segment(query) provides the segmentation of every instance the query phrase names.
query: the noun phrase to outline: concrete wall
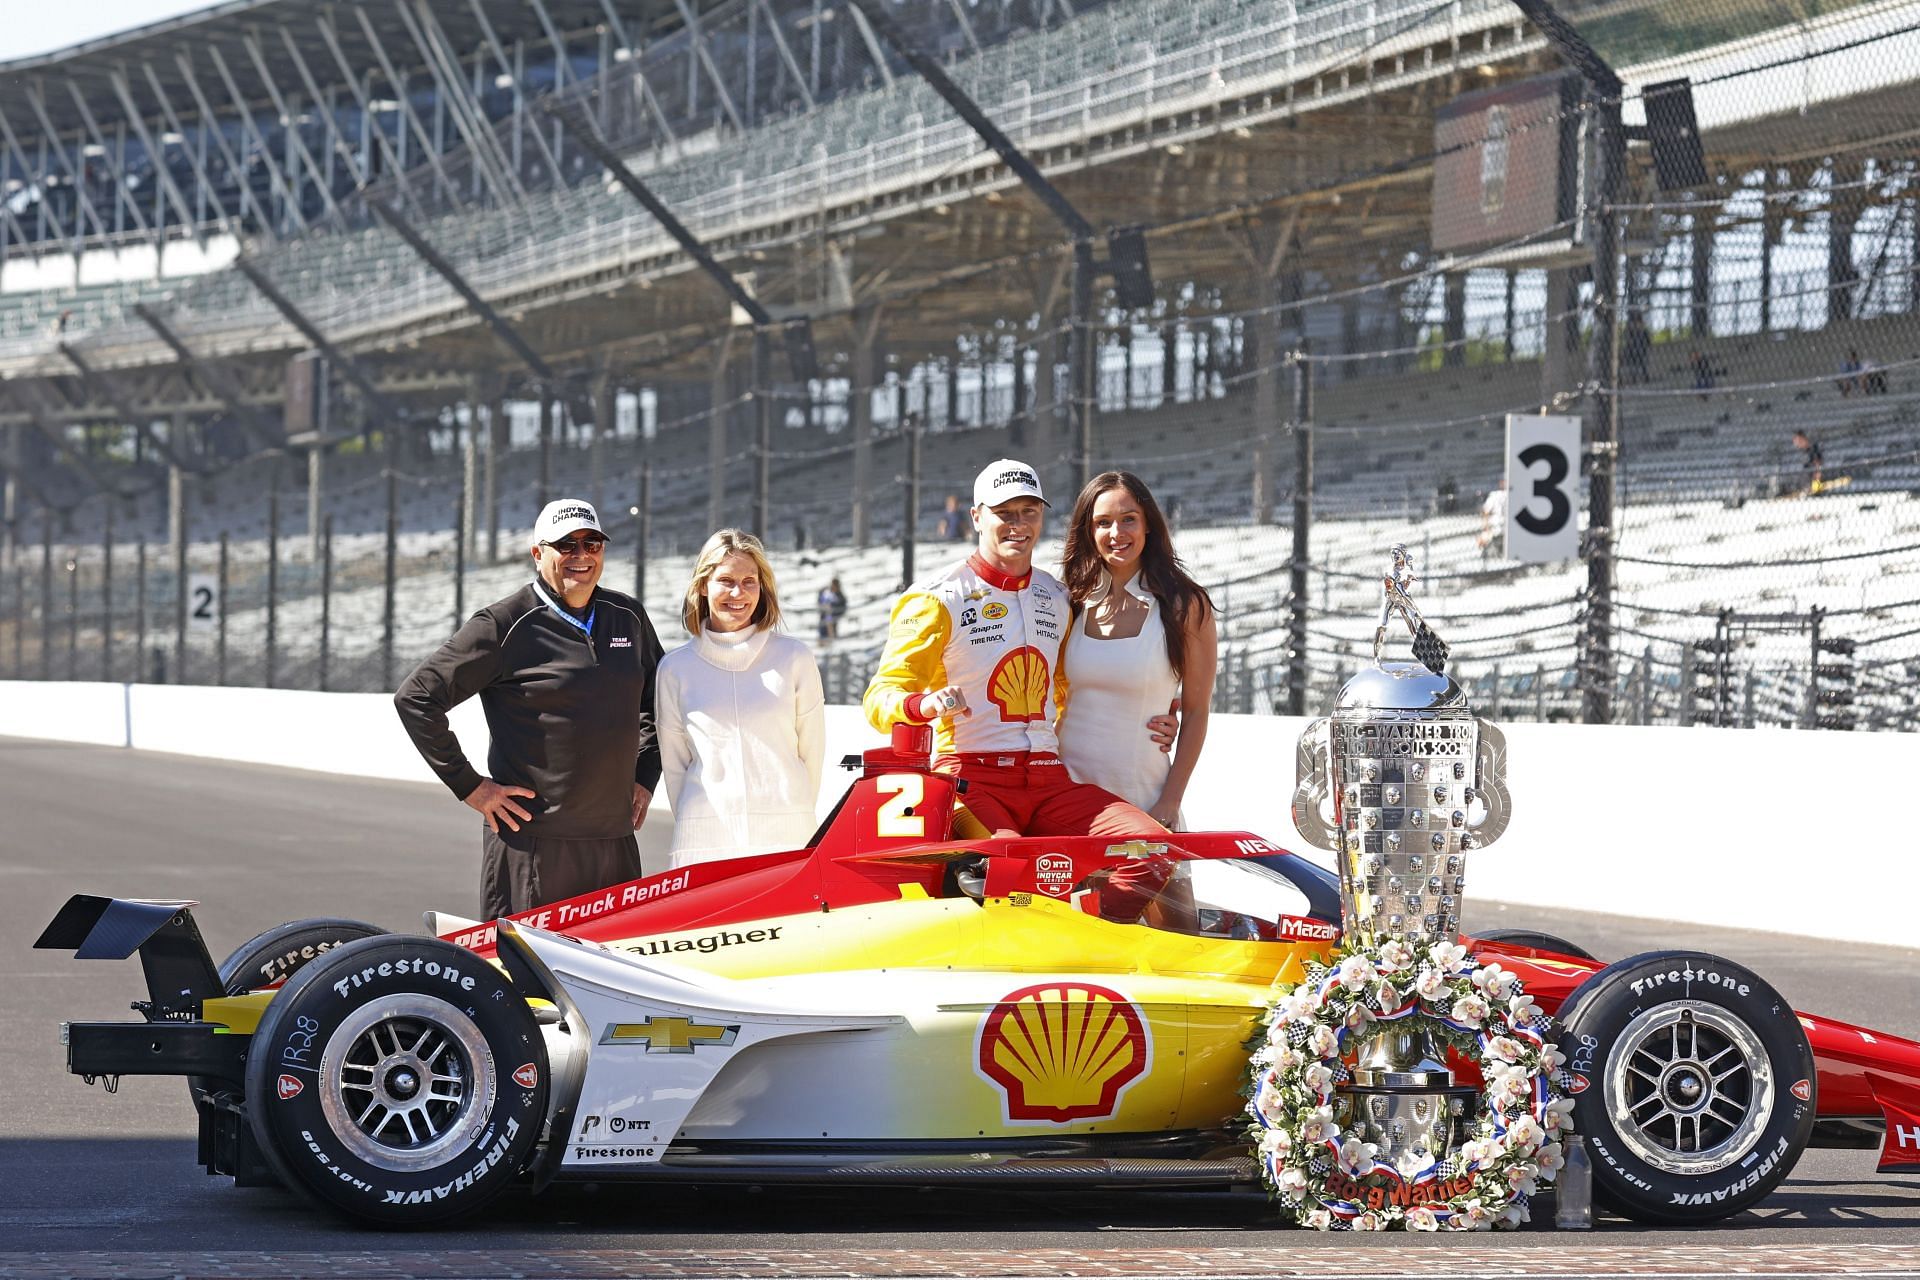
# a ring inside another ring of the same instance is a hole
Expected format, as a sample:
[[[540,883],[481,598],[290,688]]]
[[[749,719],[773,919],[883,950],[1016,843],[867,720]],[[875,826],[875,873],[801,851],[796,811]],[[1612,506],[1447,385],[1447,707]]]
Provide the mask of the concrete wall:
[[[1920,738],[1913,735],[1507,724],[1514,819],[1503,839],[1473,858],[1469,891],[1482,899],[1910,946],[1920,937],[1913,910],[1920,901],[1920,843],[1896,806],[1906,782],[1920,777]],[[0,682],[0,735],[115,745],[354,775],[432,781],[383,695],[84,683]],[[1216,716],[1185,813],[1195,829],[1244,829],[1312,854],[1290,823],[1295,741],[1304,721],[1281,717]],[[845,786],[837,761],[878,741],[854,707],[829,707],[829,767],[819,806],[825,814]],[[471,758],[483,763],[488,737],[476,703],[458,708],[453,723]]]

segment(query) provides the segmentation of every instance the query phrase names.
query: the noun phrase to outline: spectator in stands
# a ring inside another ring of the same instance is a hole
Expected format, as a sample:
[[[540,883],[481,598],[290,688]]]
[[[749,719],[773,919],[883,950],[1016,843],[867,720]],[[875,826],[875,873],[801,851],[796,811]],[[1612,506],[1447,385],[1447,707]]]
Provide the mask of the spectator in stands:
[[[1073,778],[1113,791],[1171,830],[1181,829],[1181,804],[1205,742],[1217,662],[1216,619],[1209,595],[1186,571],[1173,547],[1170,528],[1147,485],[1131,472],[1108,471],[1089,481],[1076,500],[1066,537],[1062,576],[1074,609],[1060,667],[1068,701],[1059,724],[1060,754]],[[1169,707],[1181,712],[1177,748],[1170,756],[1143,732]]]
[[[1141,809],[1100,787],[1075,781],[1061,761],[1055,726],[1062,691],[1055,676],[1072,609],[1065,587],[1055,577],[1031,565],[1047,508],[1035,470],[1024,462],[1004,458],[988,465],[975,479],[971,517],[978,537],[973,555],[906,589],[894,606],[886,647],[862,701],[871,726],[885,734],[897,723],[934,724],[935,766],[968,780],[964,804],[974,821],[960,824],[973,835],[1152,835],[1164,829]]]
[[[847,607],[847,599],[837,575],[817,595],[818,618],[818,640],[824,647],[838,636],[838,624]]]
[[[1792,445],[1802,453],[1802,483],[1793,496],[1810,496],[1820,493],[1823,483],[1823,457],[1819,444],[1803,430],[1795,430],[1792,437]]]
[[[693,641],[666,655],[659,666],[657,704],[664,781],[675,818],[672,866],[804,847],[816,825],[815,808],[825,755],[825,719],[820,674],[805,644],[777,631],[781,618],[775,575],[760,541],[743,531],[725,528],[712,535],[702,549],[684,599],[681,622]]]
[[[1694,388],[1702,392],[1701,399],[1705,401],[1708,397],[1706,393],[1711,391],[1716,383],[1716,372],[1709,357],[1698,348],[1693,348],[1689,358],[1689,368],[1692,374]]]
[[[1495,488],[1489,491],[1481,506],[1482,526],[1476,539],[1483,561],[1490,559],[1496,546],[1500,545],[1504,540],[1508,520],[1509,482],[1504,476]]]
[[[943,511],[940,517],[937,532],[939,539],[945,541],[957,541],[964,540],[970,528],[970,522],[957,494],[950,493],[946,496]]]
[[[642,874],[635,833],[643,822],[662,768],[654,730],[654,686],[662,647],[638,600],[600,586],[607,538],[591,503],[563,498],[542,509],[530,539],[535,581],[476,613],[405,681],[394,698],[402,723],[431,768],[458,798],[483,815],[482,918],[493,919],[638,878]],[[448,723],[449,710],[477,694],[491,735],[487,777],[471,767]]]
[[[1862,360],[1857,349],[1850,349],[1841,367],[1841,376],[1836,385],[1843,397],[1857,393],[1865,395],[1884,394],[1887,390],[1885,372]]]
[[[1636,309],[1630,312],[1622,334],[1620,358],[1621,376],[1624,384],[1643,384],[1649,380],[1648,362],[1650,353],[1651,337],[1642,312]]]

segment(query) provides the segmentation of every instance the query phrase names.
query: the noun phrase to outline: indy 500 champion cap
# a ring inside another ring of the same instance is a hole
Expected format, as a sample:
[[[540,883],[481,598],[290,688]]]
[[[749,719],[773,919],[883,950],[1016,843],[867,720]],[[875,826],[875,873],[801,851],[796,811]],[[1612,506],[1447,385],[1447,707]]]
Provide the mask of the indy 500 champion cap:
[[[973,507],[993,507],[1017,497],[1033,497],[1048,505],[1042,492],[1037,474],[1028,463],[1012,459],[1000,459],[991,463],[977,475],[973,490]]]
[[[595,508],[583,499],[563,498],[549,503],[544,507],[534,525],[532,543],[537,546],[557,541],[579,530],[590,530],[605,536]]]

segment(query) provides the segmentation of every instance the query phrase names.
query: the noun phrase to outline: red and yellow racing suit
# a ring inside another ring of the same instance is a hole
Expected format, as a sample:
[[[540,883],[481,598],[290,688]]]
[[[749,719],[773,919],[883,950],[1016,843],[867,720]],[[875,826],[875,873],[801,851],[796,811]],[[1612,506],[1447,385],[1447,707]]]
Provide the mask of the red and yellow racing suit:
[[[976,555],[905,591],[894,606],[887,645],[862,701],[869,722],[884,734],[896,723],[926,723],[919,696],[952,685],[963,691],[970,714],[944,717],[935,722],[934,766],[968,779],[965,807],[994,835],[1143,835],[1163,831],[1147,814],[1101,788],[1074,782],[1059,758],[1055,725],[1066,691],[1056,669],[1072,614],[1069,597],[1060,581],[1041,570],[1018,576],[1004,574]]]

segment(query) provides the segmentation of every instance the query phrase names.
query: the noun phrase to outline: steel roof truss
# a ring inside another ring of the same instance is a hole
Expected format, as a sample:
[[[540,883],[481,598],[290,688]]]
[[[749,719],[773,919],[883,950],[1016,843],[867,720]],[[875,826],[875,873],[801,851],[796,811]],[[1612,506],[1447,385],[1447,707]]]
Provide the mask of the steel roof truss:
[[[457,202],[458,192],[445,170],[431,137],[413,108],[403,80],[396,70],[365,11],[356,7],[353,11],[391,88],[404,119],[412,131],[445,195]],[[395,177],[404,177],[404,173],[396,173]]]
[[[387,159],[389,173],[397,177],[405,172],[393,142],[377,121],[367,90],[362,87],[359,77],[344,52],[329,16],[323,13],[315,16],[315,22],[360,110],[365,129],[369,131],[380,151]],[[410,185],[400,180],[397,184],[404,198],[418,205]]]
[[[124,173],[124,152],[119,157],[121,163],[115,164],[115,149],[109,146],[98,123],[75,82],[69,77],[65,82],[80,114],[84,125],[94,144],[100,148],[102,161],[113,174],[115,190],[120,205],[131,211],[138,229],[144,234],[152,235],[152,230],[138,202],[132,198]]]
[[[366,181],[366,174],[353,147],[340,130],[331,103],[318,86],[317,81],[288,29],[283,26],[276,28],[294,66],[303,86],[317,104],[324,104],[324,121],[332,141],[330,151],[344,162],[357,187]],[[366,127],[372,128],[370,121]]]
[[[109,75],[109,81],[125,112],[127,119],[152,160],[164,193],[179,215],[183,226],[189,229],[197,242],[204,248],[205,242],[204,231],[174,180],[167,165],[164,149],[156,143],[134,101],[123,70],[117,69]]]
[[[502,73],[511,78],[515,101],[516,121],[523,120],[526,98],[522,78],[497,35],[479,0],[469,0],[483,35],[484,42],[490,49]],[[563,176],[559,161],[543,130],[537,127],[523,127],[524,133],[532,136],[548,167],[548,171],[555,185],[562,184]]]
[[[241,40],[260,75],[270,99],[283,122],[289,139],[321,195],[329,214],[338,220],[339,210],[323,178],[323,171],[309,150],[299,128],[298,115],[285,100],[272,76],[255,31],[249,31]],[[318,110],[323,99],[316,95],[315,105]],[[298,195],[296,178],[295,203]]]
[[[496,157],[496,142],[490,125],[472,98],[457,58],[446,45],[444,33],[432,17],[431,9],[416,0],[415,13],[408,12],[408,0],[394,0],[394,7],[422,55],[428,71],[451,110],[454,124],[465,142],[477,170],[492,189],[496,202],[503,205],[518,202],[524,194],[510,168]]]
[[[744,129],[743,122],[709,49],[704,33],[692,8],[685,0],[673,0],[681,14],[699,61],[706,70],[719,101],[736,129]],[[532,0],[537,6],[541,0]]]
[[[65,150],[64,144],[53,127],[38,85],[29,83],[24,89],[28,102],[45,131],[42,138],[43,144],[51,144],[51,149],[73,185],[82,211],[92,222],[98,234],[104,239],[109,238],[109,232],[87,192],[87,184]],[[83,233],[76,227],[76,248]],[[43,194],[45,173],[42,172]]]
[[[296,196],[289,189],[279,164],[256,124],[251,110],[217,45],[208,44],[207,52],[228,93],[230,100],[238,111],[243,133],[259,151],[263,158],[268,179],[282,203],[285,212],[300,229],[308,226]],[[242,182],[247,181],[244,167],[237,175]]]
[[[215,206],[221,228],[231,234],[239,234],[234,211],[228,211],[205,165],[205,141],[210,134],[222,151],[243,195],[242,211],[250,203],[264,229],[269,222],[251,197],[250,188],[237,178],[241,174],[218,126],[218,122],[206,108],[204,102],[199,102],[202,114],[197,134],[201,142],[199,149],[184,146],[202,189]],[[142,62],[142,70],[155,96],[169,130],[185,139],[189,136],[150,63]]]

